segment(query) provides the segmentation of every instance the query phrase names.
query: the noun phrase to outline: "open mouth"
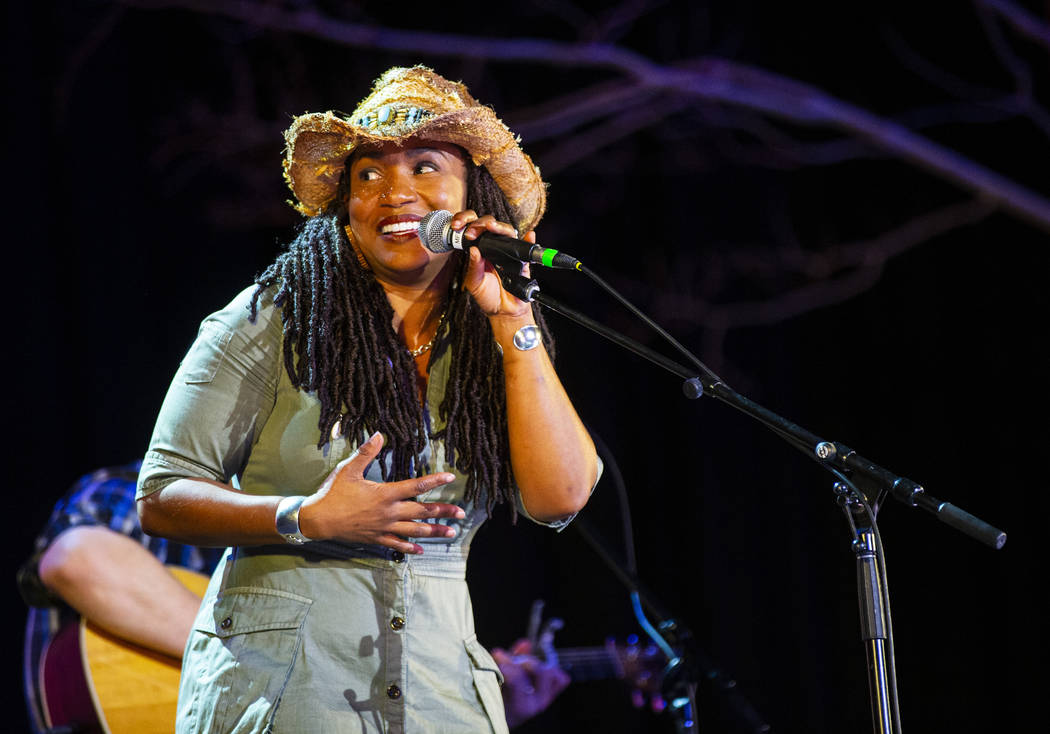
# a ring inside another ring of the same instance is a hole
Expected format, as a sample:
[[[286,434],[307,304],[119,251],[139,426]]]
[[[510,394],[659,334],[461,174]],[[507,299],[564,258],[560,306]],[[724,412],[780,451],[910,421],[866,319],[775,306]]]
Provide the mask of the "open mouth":
[[[405,238],[417,235],[417,233],[420,217],[415,215],[397,215],[399,216],[385,218],[379,222],[379,231],[381,235],[399,238]]]

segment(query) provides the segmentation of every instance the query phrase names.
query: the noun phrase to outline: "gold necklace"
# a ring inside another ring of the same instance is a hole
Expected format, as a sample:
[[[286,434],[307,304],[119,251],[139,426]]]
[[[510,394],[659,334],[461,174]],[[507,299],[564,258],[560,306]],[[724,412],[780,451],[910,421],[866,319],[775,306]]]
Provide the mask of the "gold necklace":
[[[411,357],[416,358],[423,354],[432,348],[435,342],[439,330],[445,316],[446,311],[443,311],[439,317],[438,324],[433,337],[426,343],[414,349],[408,350]]]

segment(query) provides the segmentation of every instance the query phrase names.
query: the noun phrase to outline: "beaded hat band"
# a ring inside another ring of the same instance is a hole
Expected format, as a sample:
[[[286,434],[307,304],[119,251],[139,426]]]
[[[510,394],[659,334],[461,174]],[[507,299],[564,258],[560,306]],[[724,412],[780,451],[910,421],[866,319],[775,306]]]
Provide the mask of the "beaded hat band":
[[[455,144],[466,150],[476,165],[484,165],[506,197],[515,215],[514,225],[522,232],[535,228],[545,210],[546,190],[538,168],[521,149],[518,140],[489,107],[479,104],[462,84],[451,82],[425,67],[394,67],[383,74],[376,82],[372,91],[349,116],[333,111],[305,114],[296,118],[285,133],[286,149],[283,174],[296,199],[291,205],[308,217],[320,213],[333,199],[347,157],[359,144],[374,142],[402,142],[411,137]]]

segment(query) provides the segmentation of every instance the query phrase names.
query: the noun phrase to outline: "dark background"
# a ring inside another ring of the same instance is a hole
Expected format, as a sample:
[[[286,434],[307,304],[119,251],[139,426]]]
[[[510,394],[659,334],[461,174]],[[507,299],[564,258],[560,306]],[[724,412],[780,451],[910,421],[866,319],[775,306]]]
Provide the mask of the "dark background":
[[[352,46],[203,11],[194,3],[65,2],[5,5],[6,147],[6,357],[10,480],[5,555],[10,580],[57,497],[84,471],[142,456],[168,381],[204,315],[223,305],[274,257],[298,220],[280,178],[281,132],[295,113],[353,108],[378,74],[390,65],[422,62],[464,83],[517,130],[550,182],[549,212],[539,231],[540,241],[576,255],[652,314],[739,391],[826,438],[836,439],[1009,533],[1007,546],[994,552],[914,509],[888,501],[880,517],[892,592],[903,724],[912,732],[1022,731],[1041,725],[1047,678],[1040,527],[1044,527],[1050,252],[1047,230],[989,204],[978,217],[900,248],[859,287],[752,326],[738,320],[722,331],[681,303],[767,303],[838,273],[791,269],[792,256],[833,263],[854,244],[874,242],[925,212],[971,199],[962,188],[826,128],[805,128],[716,105],[655,96],[653,123],[586,151],[577,133],[543,127],[544,103],[567,106],[592,86],[623,76],[612,69],[465,58],[447,44],[440,55]],[[678,379],[552,315],[559,342],[559,371],[585,422],[610,446],[628,486],[641,577],[777,732],[870,731],[867,685],[848,526],[833,499],[830,476],[760,427],[721,403],[682,399]],[[619,44],[663,65],[719,56],[800,80],[884,117],[896,119],[1045,196],[1049,146],[1042,110],[1050,53],[968,3],[789,8],[779,3],[627,3],[609,8],[542,2],[509,4],[498,18],[479,6],[364,9],[355,3],[270,3],[388,29]],[[624,591],[573,529],[556,535],[499,514],[479,535],[470,571],[480,639],[503,646],[524,633],[530,601],[540,597],[566,624],[556,639],[564,646],[592,646],[639,631]],[[573,684],[528,731],[671,731],[668,721],[629,706],[626,686],[611,681]],[[655,347],[659,343],[582,276],[543,273],[545,291]],[[618,555],[623,553],[616,492],[607,474],[585,514]],[[784,153],[783,137],[802,145],[845,141],[847,154],[822,166]],[[725,698],[706,698],[700,721],[708,732],[734,731]],[[10,731],[23,728],[15,641],[9,648]],[[23,607],[11,586],[11,630],[20,630]],[[1029,100],[1020,114],[990,100]],[[1026,5],[1044,23],[1045,7]]]

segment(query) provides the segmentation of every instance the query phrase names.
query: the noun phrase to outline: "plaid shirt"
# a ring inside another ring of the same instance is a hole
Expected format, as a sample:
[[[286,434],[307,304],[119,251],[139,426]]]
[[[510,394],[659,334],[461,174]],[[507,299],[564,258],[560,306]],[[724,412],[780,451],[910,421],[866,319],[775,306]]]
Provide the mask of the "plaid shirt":
[[[65,623],[77,617],[76,612],[60,602],[46,607],[36,572],[37,561],[53,540],[66,529],[79,526],[103,526],[138,541],[164,564],[175,565],[208,574],[212,572],[224,549],[216,548],[203,549],[145,535],[141,530],[135,505],[135,488],[140,462],[124,466],[101,469],[78,480],[68,493],[58,501],[48,522],[35,544],[35,553],[20,574],[20,584],[29,606],[24,645],[24,688],[31,726],[34,734],[41,734],[46,731],[38,690],[39,661],[48,642]]]

